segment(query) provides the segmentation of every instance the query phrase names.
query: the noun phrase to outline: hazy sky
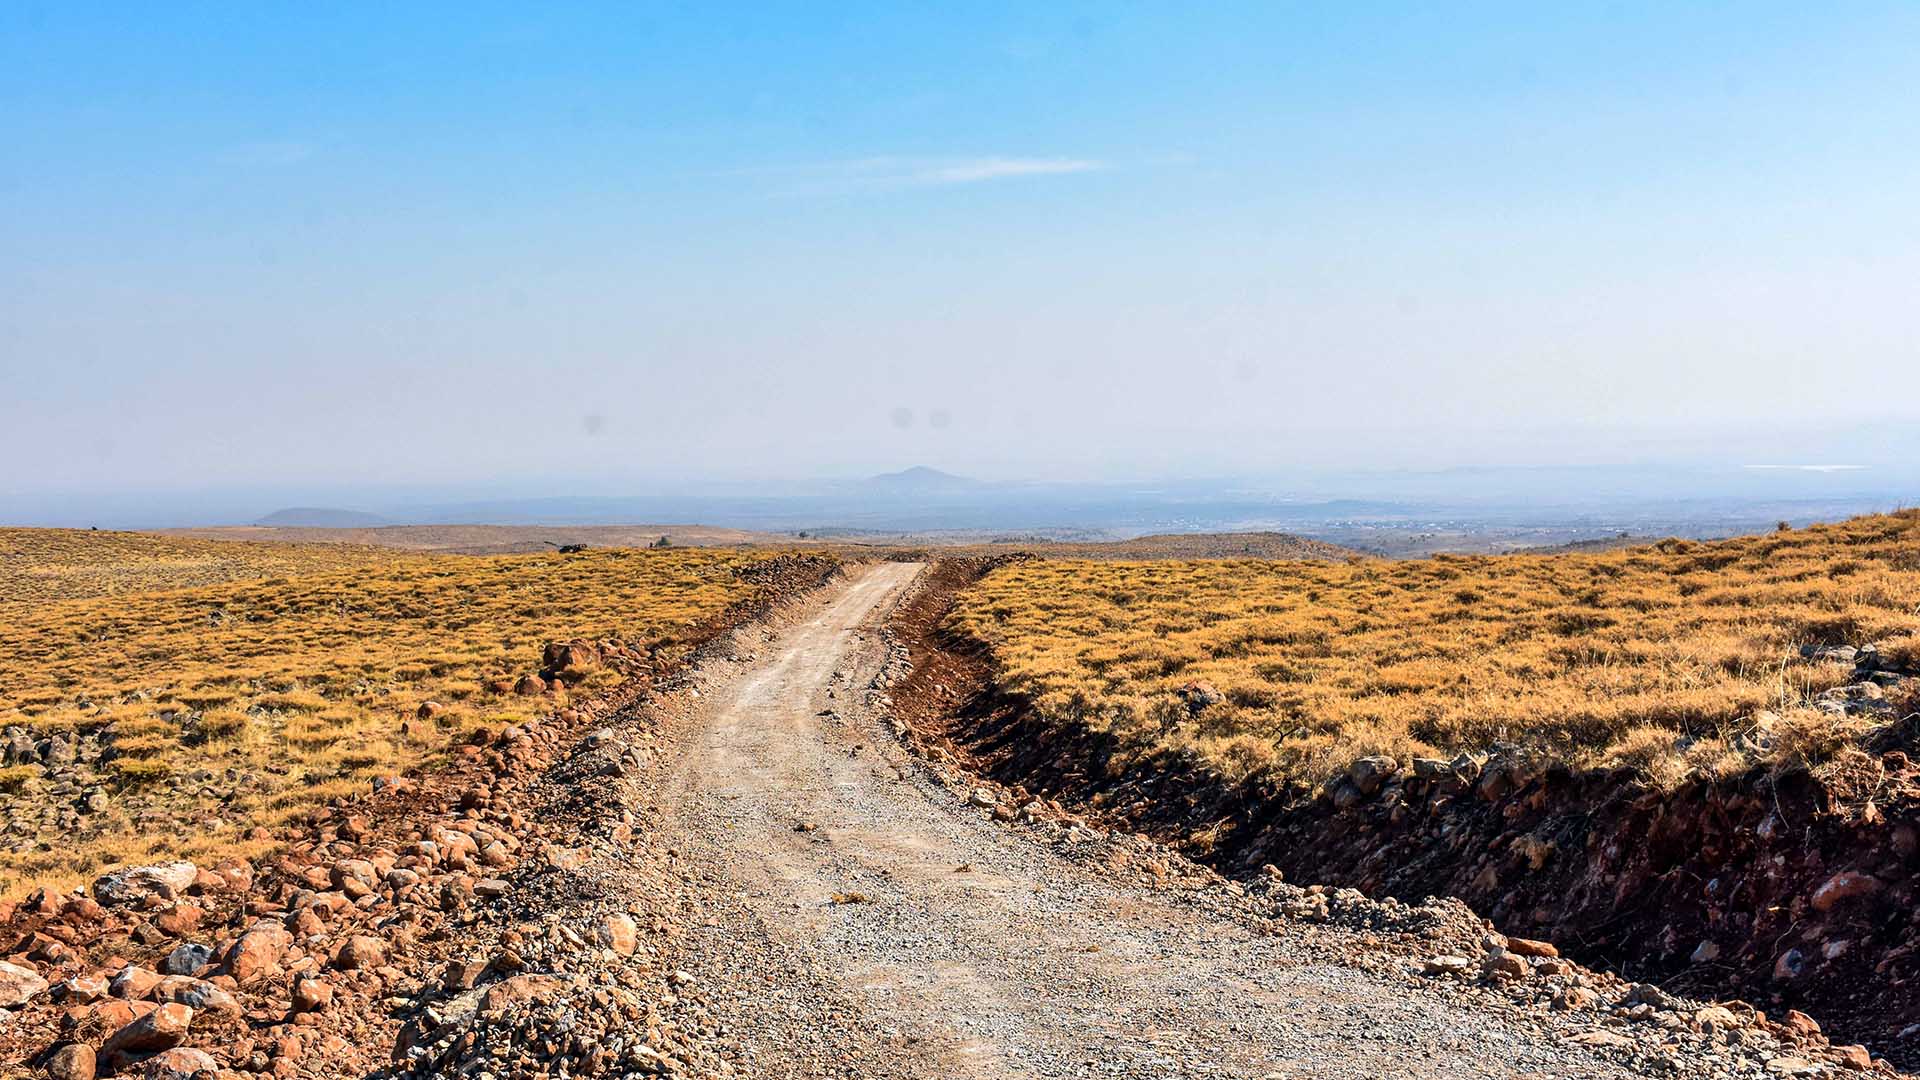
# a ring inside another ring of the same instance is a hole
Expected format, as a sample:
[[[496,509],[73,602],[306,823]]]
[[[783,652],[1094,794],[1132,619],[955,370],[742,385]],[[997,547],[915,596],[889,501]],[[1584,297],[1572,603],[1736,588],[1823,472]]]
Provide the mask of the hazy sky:
[[[984,475],[1078,477],[1269,469],[1299,464],[1602,460],[1764,445],[1773,432],[1890,431],[1920,420],[1920,5],[1251,4],[515,5],[64,4],[11,0],[0,17],[0,491],[88,491],[312,482],[469,483],[556,475],[580,490],[701,478],[873,471],[921,462]]]

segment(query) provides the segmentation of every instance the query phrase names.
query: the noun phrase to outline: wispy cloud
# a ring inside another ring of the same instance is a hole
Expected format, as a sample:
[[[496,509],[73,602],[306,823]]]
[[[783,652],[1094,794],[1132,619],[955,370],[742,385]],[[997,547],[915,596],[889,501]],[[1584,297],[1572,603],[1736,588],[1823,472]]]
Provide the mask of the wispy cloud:
[[[1055,158],[1015,158],[991,157],[920,167],[908,175],[915,182],[929,184],[968,184],[1015,177],[1070,174],[1097,171],[1106,167],[1101,162],[1083,159]]]
[[[988,156],[951,158],[882,156],[856,159],[734,170],[722,175],[777,177],[793,182],[806,191],[856,190],[967,185],[1029,177],[1054,176],[1100,171],[1109,167],[1102,161],[1081,158]]]

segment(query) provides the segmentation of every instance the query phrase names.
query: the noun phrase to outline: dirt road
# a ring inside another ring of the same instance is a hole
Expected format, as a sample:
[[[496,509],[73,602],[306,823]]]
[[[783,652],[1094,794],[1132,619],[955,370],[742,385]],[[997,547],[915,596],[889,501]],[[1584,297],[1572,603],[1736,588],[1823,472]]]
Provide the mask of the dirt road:
[[[1793,1013],[1776,1026],[1742,1003],[1709,1006],[1581,968],[1499,936],[1457,900],[1412,906],[1272,879],[1233,883],[1161,846],[1001,790],[903,745],[886,695],[914,657],[880,630],[896,600],[917,588],[914,565],[852,566],[800,559],[776,568],[768,603],[742,610],[702,640],[692,664],[464,744],[449,771],[314,814],[289,847],[255,863],[193,870],[192,903],[106,905],[47,893],[0,910],[12,950],[0,967],[0,1078],[206,1074],[385,1078],[749,1077],[914,1080],[942,1077],[1292,1078],[1657,1076],[1679,1080],[1765,1080],[1870,1067],[1861,1048],[1830,1048]],[[111,873],[102,881],[179,881],[177,862]],[[131,1050],[163,1008],[171,1029]],[[150,1048],[187,1037],[137,1068]],[[169,975],[185,958],[201,975]]]
[[[661,818],[685,865],[698,866],[734,910],[718,913],[688,952],[737,977],[760,962],[733,954],[777,947],[786,970],[832,996],[855,1041],[885,1043],[889,1073],[928,1076],[1292,1077],[1622,1075],[1621,1070],[1517,1016],[1462,1009],[1456,996],[1413,977],[1372,973],[1340,962],[1326,940],[1266,934],[1160,889],[1143,886],[1004,824],[934,779],[887,731],[869,688],[886,657],[876,624],[918,572],[914,564],[883,564],[860,570],[814,611],[762,644],[751,662],[711,681],[661,793]],[[781,1009],[745,1003],[726,1019],[737,1043],[769,1075],[813,1075],[820,1066],[788,1062],[786,1045],[816,1003],[799,993]]]

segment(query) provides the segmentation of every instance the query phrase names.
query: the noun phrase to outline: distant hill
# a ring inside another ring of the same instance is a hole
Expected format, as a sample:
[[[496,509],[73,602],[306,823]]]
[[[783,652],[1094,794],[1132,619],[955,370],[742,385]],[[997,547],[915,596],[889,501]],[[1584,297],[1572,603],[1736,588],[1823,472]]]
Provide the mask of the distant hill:
[[[914,466],[901,471],[876,475],[866,480],[866,486],[871,489],[902,494],[966,491],[983,487],[980,481],[948,473],[926,466]]]
[[[370,528],[391,524],[388,520],[377,515],[363,512],[336,508],[295,507],[278,510],[258,520],[255,524],[264,527]]]

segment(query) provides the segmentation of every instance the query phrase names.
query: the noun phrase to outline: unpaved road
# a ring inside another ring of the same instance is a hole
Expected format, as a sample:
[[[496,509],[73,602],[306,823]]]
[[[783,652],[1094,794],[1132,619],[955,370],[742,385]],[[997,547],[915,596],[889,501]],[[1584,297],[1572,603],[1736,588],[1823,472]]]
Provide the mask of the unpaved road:
[[[1272,935],[1087,863],[1001,823],[939,783],[887,732],[867,690],[886,657],[876,626],[919,570],[911,563],[863,567],[813,610],[763,644],[749,663],[708,683],[660,792],[660,819],[685,864],[702,867],[754,929],[743,933],[716,917],[696,949],[703,954],[776,946],[795,981],[826,982],[857,1035],[839,1037],[896,1047],[885,1071],[900,1075],[992,1077],[1143,1077],[1614,1076],[1621,1070],[1544,1032],[1524,1017],[1466,1008],[1420,980],[1342,965],[1325,946]],[[820,1067],[783,1060],[794,1027],[806,1025],[807,995],[783,998],[777,974],[768,993],[728,1018],[732,1037],[768,1075],[818,1075]]]

